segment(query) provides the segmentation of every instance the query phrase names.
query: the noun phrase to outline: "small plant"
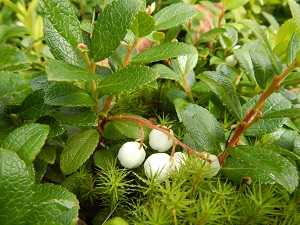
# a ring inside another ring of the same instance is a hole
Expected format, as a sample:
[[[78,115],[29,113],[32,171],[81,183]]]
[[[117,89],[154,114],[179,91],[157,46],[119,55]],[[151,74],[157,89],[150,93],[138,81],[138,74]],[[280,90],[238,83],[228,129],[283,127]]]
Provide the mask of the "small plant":
[[[271,13],[276,3],[260,4],[251,1],[238,1],[224,0],[217,4],[207,1],[184,1],[177,3],[170,1],[147,4],[140,0],[119,0],[97,3],[93,1],[45,0],[33,1],[27,5],[25,0],[15,3],[0,0],[1,8],[0,23],[0,50],[2,58],[0,64],[0,168],[0,221],[4,224],[77,224],[81,220],[94,224],[294,224],[300,223],[299,192],[299,170],[300,152],[299,119],[300,49],[299,45],[300,7],[294,0],[287,1],[291,14],[281,25]],[[37,23],[26,23],[26,28],[9,29],[11,23],[26,22],[32,11]],[[41,18],[44,24],[44,42],[40,40]]]

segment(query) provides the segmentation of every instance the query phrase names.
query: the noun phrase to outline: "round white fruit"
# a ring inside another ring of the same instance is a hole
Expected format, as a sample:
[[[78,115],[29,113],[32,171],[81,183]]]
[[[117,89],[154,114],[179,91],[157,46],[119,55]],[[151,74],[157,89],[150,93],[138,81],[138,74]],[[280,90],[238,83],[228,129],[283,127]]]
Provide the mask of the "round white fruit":
[[[145,151],[143,147],[139,148],[140,147],[140,143],[136,142],[126,142],[126,143],[122,145],[122,146],[119,150],[118,154],[118,158],[122,166],[129,169],[135,168],[141,165],[145,159],[146,155]]]
[[[203,170],[202,177],[207,178],[211,178],[215,176],[219,172],[220,168],[220,166],[219,161],[217,156],[206,152],[202,152],[206,158],[210,159],[211,161],[212,162],[208,162],[202,159],[199,160],[202,162]]]
[[[187,155],[185,153],[181,152],[175,152],[174,155],[172,167],[171,166],[170,171],[177,170],[175,169],[179,170],[182,164],[183,166],[185,163],[186,158],[187,160]]]
[[[155,177],[157,181],[161,181],[165,179],[168,175],[169,174],[169,170],[172,165],[170,161],[170,157],[168,154],[164,153],[156,153],[151,155],[146,159],[146,160],[144,164],[144,170],[147,177],[151,179]]]
[[[158,130],[153,129],[150,133],[149,136],[149,144],[151,147],[153,149],[159,152],[164,152],[170,149],[173,145],[173,139],[172,139],[162,132]],[[171,135],[174,135],[173,131],[170,128],[170,131],[169,131]]]

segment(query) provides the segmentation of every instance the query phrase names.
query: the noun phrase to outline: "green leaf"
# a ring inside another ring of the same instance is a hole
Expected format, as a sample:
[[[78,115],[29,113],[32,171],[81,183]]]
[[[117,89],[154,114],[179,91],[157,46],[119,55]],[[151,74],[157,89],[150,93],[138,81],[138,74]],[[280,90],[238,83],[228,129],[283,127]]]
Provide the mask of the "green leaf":
[[[291,64],[293,61],[297,56],[297,54],[300,50],[300,42],[299,37],[297,33],[295,33],[292,37],[290,41],[289,42],[288,47],[286,53],[287,60],[288,64]]]
[[[280,27],[276,36],[276,45],[277,45],[283,42],[291,40],[291,38],[297,30],[297,26],[294,19],[288,19],[290,20],[286,20]]]
[[[152,32],[154,30],[155,26],[155,22],[152,16],[143,11],[139,11],[136,17],[131,26],[131,29],[135,36],[138,38],[146,36]]]
[[[298,35],[300,35],[300,8],[299,4],[296,1],[292,0],[288,0],[288,2],[292,16],[295,22],[298,29],[297,28],[298,32]]]
[[[231,10],[236,9],[246,4],[249,0],[241,0],[237,1],[232,1],[226,5],[226,10]]]
[[[85,91],[79,87],[71,83],[65,82],[52,82],[47,89],[45,96],[45,103],[49,105],[64,106],[69,106],[73,107],[80,106],[93,106],[96,104],[92,97]]]
[[[45,104],[44,99],[44,90],[42,89],[41,89],[34,91],[35,92],[29,94],[24,100],[21,105],[19,111],[19,116],[23,119],[30,120],[38,118],[46,114],[50,109],[50,107]]]
[[[238,95],[234,88],[232,83],[228,81],[225,77],[216,72],[208,71],[197,77],[199,78],[206,83],[222,102],[225,106],[233,115],[236,119],[240,121],[243,119],[241,111],[241,106]]]
[[[291,118],[298,117],[300,116],[300,108],[289,108],[285,109],[276,111],[273,111],[273,112],[266,115],[263,115],[263,118],[282,118],[287,117]]]
[[[229,179],[235,182],[240,183],[244,177],[251,177],[254,182],[269,183],[273,184],[275,182],[281,185],[290,192],[294,191],[298,184],[298,173],[296,167],[287,159],[283,157],[278,153],[261,148],[250,146],[240,146],[229,148],[230,157],[228,157],[227,161],[223,164],[221,172]]]
[[[87,130],[80,133],[74,136],[70,139],[67,142],[66,146],[62,152],[60,160],[60,166],[63,173],[67,175],[72,173],[76,171],[91,155],[94,151],[98,144],[99,140],[99,132],[95,130],[91,129],[92,130]]]
[[[280,128],[286,122],[286,118],[266,118],[260,120],[255,124],[247,129],[244,133],[247,136],[256,136],[265,134],[273,132]],[[285,98],[279,93],[273,93],[267,100],[264,108],[262,111],[262,115],[267,117],[277,111],[279,111],[290,108],[291,106],[291,102]],[[260,96],[255,96],[255,97],[251,99],[245,104],[242,107],[243,116],[245,116],[247,110],[252,109],[252,108],[258,100]]]
[[[65,128],[63,124],[55,118],[51,116],[42,116],[44,117],[40,117],[37,121],[36,119],[36,123],[45,124],[49,126],[50,127],[50,131],[48,135],[48,138],[52,138],[57,136],[61,134],[65,131]]]
[[[31,187],[34,183],[34,170],[32,166],[27,166],[24,161],[21,160],[15,152],[0,148],[0,166],[1,170],[0,175],[0,218],[1,224],[5,225],[14,224],[26,224],[27,217],[27,213],[32,209],[33,202],[26,202],[25,198],[31,198],[33,194]]]
[[[206,151],[211,153],[217,155],[223,151],[225,144],[225,137],[224,132],[220,124],[209,111],[202,107],[197,105],[191,104],[187,104],[184,111],[180,114],[182,115],[182,120],[185,127],[190,136],[194,141],[197,146],[198,146],[197,151]]]
[[[50,49],[50,51],[56,59],[61,60],[62,60],[73,65],[79,66],[87,69],[87,65],[82,56],[79,50],[76,46],[73,46],[56,30],[51,22],[45,18],[44,21],[44,34],[45,40]]]
[[[165,30],[174,27],[183,23],[192,18],[198,14],[198,12],[194,7],[192,4],[178,3],[176,4],[172,4],[164,8],[157,12],[154,16],[154,18],[156,22],[156,30]]]
[[[253,30],[253,31],[258,37],[262,42],[265,47],[270,58],[272,64],[272,68],[274,69],[276,74],[279,74],[280,72],[280,68],[276,59],[276,57],[268,40],[267,37],[261,27],[258,23],[248,19],[245,19],[240,22],[246,25],[251,29]]]
[[[82,39],[82,35],[80,27],[80,23],[75,13],[73,6],[69,0],[38,0],[44,12],[44,16],[52,25],[64,39],[68,42],[74,47],[83,42]]]
[[[182,85],[183,83],[183,77],[173,71],[173,70],[166,66],[162,64],[155,64],[152,68],[156,70],[159,75],[159,78],[162,79],[169,79],[177,81]]]
[[[191,71],[193,70],[196,65],[198,61],[198,53],[193,53],[195,54],[190,54],[179,56],[178,56],[176,60],[177,60],[178,66],[182,74],[187,74]]]
[[[56,151],[54,147],[50,146],[47,146],[43,148],[39,154],[38,157],[41,161],[46,163],[49,164],[54,164],[56,157]]]
[[[110,56],[113,51],[119,46],[121,41],[125,36],[140,8],[142,2],[138,0],[114,0],[113,2],[107,5],[101,13],[94,28],[90,50],[91,57],[94,62],[100,61]]]
[[[247,77],[252,84],[256,85],[256,81],[254,71],[252,62],[251,57],[248,50],[240,49],[235,49],[237,50],[233,50],[238,60],[239,64],[244,71]]]
[[[98,87],[99,93],[108,94],[118,94],[124,91],[129,91],[150,83],[156,79],[159,76],[157,72],[153,69],[149,67],[140,65],[132,65],[134,66],[127,67],[105,78],[100,82]]]
[[[0,59],[1,57],[0,64],[0,71],[16,71],[25,70],[29,68],[30,68],[30,62],[25,54],[21,50],[16,47],[3,44],[0,44]]]
[[[238,34],[237,30],[233,27],[232,26],[228,26],[224,25],[226,26],[221,27],[227,31],[221,35],[220,38],[220,42],[223,48],[225,49],[234,47],[237,44],[238,40]]]
[[[31,124],[29,125],[25,125],[16,129],[7,136],[2,143],[2,148],[4,148],[9,149],[14,151],[18,154],[20,158],[26,162],[26,164],[30,164],[35,158],[39,153],[41,149],[45,143],[45,141],[49,132],[49,128],[47,125],[37,124]]]
[[[114,163],[115,159],[111,150],[109,149],[100,149],[100,150],[96,152],[93,156],[93,160],[96,166],[97,166],[103,169],[109,169],[109,165],[112,165]]]
[[[47,221],[54,221],[59,222],[65,225],[69,225],[72,220],[78,217],[79,203],[75,196],[64,188],[50,184],[35,184],[34,181],[35,178],[34,171],[32,164],[28,167],[18,156],[15,152],[4,149],[0,149],[0,166],[1,170],[0,177],[0,220],[2,225],[18,224],[22,225],[38,223],[44,224]]]
[[[60,121],[71,125],[82,126],[97,126],[98,122],[97,121],[98,118],[95,112],[91,111],[89,108],[79,107],[74,107],[70,108],[66,107],[63,107],[58,109],[58,111],[54,112],[53,115],[56,118]]]
[[[197,54],[197,49],[193,46],[178,42],[179,43],[172,42],[168,42],[148,49],[132,58],[130,63],[139,63],[146,64],[170,58],[174,58],[180,56],[193,54]]]
[[[46,71],[48,75],[48,80],[51,81],[57,81],[78,82],[85,82],[98,81],[102,80],[102,77],[98,75],[89,72],[85,69],[74,65],[69,64],[63,61],[57,60],[47,60],[46,65]]]
[[[111,121],[105,124],[104,130],[103,133],[103,137],[113,140],[120,140],[128,138],[134,139],[138,139],[142,137],[142,135],[138,123],[134,121],[124,120],[120,121]],[[151,129],[145,126],[143,126],[145,140],[147,140],[150,132],[151,132]]]
[[[8,39],[12,37],[23,37],[23,35],[28,34],[28,31],[26,27],[20,26],[14,26],[11,24],[10,26],[3,24],[0,27],[0,43],[4,42]]]
[[[292,85],[296,85],[300,83],[300,72],[292,72],[287,76],[289,77],[287,77],[282,81],[281,86]]]
[[[22,96],[26,95],[26,97],[31,90],[30,83],[28,78],[23,76],[22,75],[10,72],[4,72],[0,71],[0,84],[1,82],[0,89],[0,99],[9,96],[18,96],[22,95]],[[20,100],[23,101],[23,99]]]

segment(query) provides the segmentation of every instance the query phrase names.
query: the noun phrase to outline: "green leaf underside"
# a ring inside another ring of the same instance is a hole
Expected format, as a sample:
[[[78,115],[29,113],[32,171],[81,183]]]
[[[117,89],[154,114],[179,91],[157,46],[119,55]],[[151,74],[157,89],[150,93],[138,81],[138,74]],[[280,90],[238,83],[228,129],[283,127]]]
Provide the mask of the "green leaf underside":
[[[60,60],[47,60],[46,65],[46,71],[48,75],[48,80],[51,81],[57,81],[78,82],[87,82],[98,81],[102,80],[102,77],[98,75],[89,72],[85,69],[74,65],[72,65]]]
[[[121,41],[125,36],[140,8],[142,2],[138,0],[115,0],[107,6],[101,13],[94,28],[93,33],[90,51],[91,57],[94,62],[100,61],[110,56],[113,51],[119,46]]]
[[[149,63],[167,59],[169,58],[173,58],[184,55],[197,54],[197,49],[193,46],[188,45],[184,43],[176,42],[178,43],[172,42],[168,42],[148,49],[132,58],[130,63],[136,63],[147,64]]]
[[[159,74],[159,78],[162,79],[171,79],[177,81],[181,84],[183,84],[183,77],[180,75],[174,72],[173,70],[166,66],[162,64],[156,64],[151,68],[154,68],[157,72]]]
[[[262,42],[264,45],[267,51],[269,56],[272,63],[272,66],[277,74],[281,73],[277,62],[276,57],[268,40],[267,37],[259,24],[251,20],[247,19],[244,20],[240,21],[247,26],[254,31],[254,32]]]
[[[2,148],[10,149],[11,150],[16,152],[22,160],[23,160],[28,164],[32,162],[39,153],[44,144],[46,139],[49,132],[49,128],[47,125],[37,124],[31,124],[29,125],[25,125],[16,129],[7,136],[2,143]]]
[[[66,62],[80,67],[87,68],[87,66],[80,52],[77,48],[77,47],[73,46],[63,37],[61,35],[53,26],[49,20],[45,18],[44,21],[44,34],[45,40],[48,45],[50,49],[50,51],[56,59],[65,61]]]
[[[241,106],[238,95],[234,88],[232,83],[229,81],[223,76],[216,72],[209,71],[204,73],[197,78],[199,78],[206,83],[217,96],[223,103],[227,109],[231,112],[236,119],[240,121],[243,119],[241,111],[242,111]]]
[[[57,223],[70,224],[71,220],[78,217],[79,203],[75,196],[64,188],[51,184],[34,184],[34,171],[33,166],[27,166],[24,161],[20,159],[16,153],[12,151],[4,149],[0,149],[0,166],[1,170],[0,177],[0,220],[2,225],[18,224],[22,225],[38,223],[42,224],[47,221],[56,221]]]
[[[53,115],[56,118],[60,121],[71,125],[84,126],[97,126],[97,117],[96,113],[91,111],[89,108],[79,107],[71,107],[73,108],[67,107],[63,107],[58,109],[58,111],[54,112]]]
[[[287,159],[278,154],[278,153],[261,148],[250,146],[241,146],[237,147],[233,147],[229,148],[230,157],[227,160],[223,165],[222,169],[222,173],[231,180],[238,183],[241,183],[243,177],[251,177],[253,181],[257,182],[259,181],[262,183],[277,183],[281,185],[286,189],[291,192],[297,187],[298,183],[298,175],[296,167]]]
[[[255,124],[247,129],[244,133],[247,136],[254,136],[261,135],[273,132],[277,130],[279,128],[286,122],[286,118],[267,118],[259,120],[256,124]],[[291,102],[278,93],[275,93],[270,96],[266,101],[266,105],[262,112],[262,115],[267,117],[267,116],[272,114],[274,112],[279,111],[290,108],[291,106]],[[242,107],[243,116],[245,116],[246,111],[252,108],[257,101],[259,97],[260,96],[255,96],[255,97],[251,99],[245,104]]]
[[[108,123],[106,123],[103,134],[103,137],[113,140],[117,140],[129,138],[136,139],[138,139],[142,137],[139,126],[139,123],[138,123],[134,121],[129,121],[123,120],[125,121],[112,121]],[[151,129],[145,126],[143,128],[144,132],[145,140],[147,140],[150,132],[151,132]]]
[[[38,0],[44,12],[44,15],[63,38],[69,42],[74,48],[80,43],[82,43],[82,36],[80,27],[80,23],[75,13],[74,9],[69,0]]]
[[[99,92],[105,94],[116,94],[120,93],[124,91],[129,91],[150,83],[160,76],[159,75],[153,68],[151,68],[146,66],[138,65],[133,65],[114,73],[106,78],[105,78],[99,83],[98,88]]]
[[[132,32],[134,33],[137,38],[143,37],[149,34],[154,30],[155,26],[155,22],[152,16],[143,11],[140,11],[133,22],[132,26],[131,27]]]
[[[300,51],[300,42],[298,33],[295,33],[292,37],[290,41],[289,42],[286,54],[286,56],[288,64],[291,64],[296,57],[298,52]]]
[[[196,65],[198,61],[198,53],[193,53],[195,54],[190,54],[179,56],[178,56],[176,60],[177,60],[178,66],[182,74],[187,74],[191,71],[193,70]]]
[[[45,95],[45,103],[50,105],[65,106],[69,106],[73,107],[80,106],[94,106],[95,102],[92,98],[88,93],[77,86],[73,84],[65,82],[54,82],[49,85],[49,86]]]
[[[95,130],[91,129],[92,130],[87,130],[80,133],[74,136],[70,139],[68,141],[61,155],[60,162],[60,166],[63,173],[67,175],[72,173],[76,171],[90,156],[94,151],[98,144],[99,140],[99,132]]]
[[[45,104],[44,99],[44,90],[42,89],[38,89],[40,90],[37,90],[27,96],[22,103],[19,110],[20,116],[21,118],[29,120],[33,119],[38,118],[46,114],[50,109],[50,107]]]
[[[24,70],[30,68],[30,62],[24,53],[24,52],[17,48],[16,47],[3,44],[0,44],[0,59],[1,57],[0,64],[0,71],[17,71]]]
[[[203,107],[192,104],[187,104],[186,108],[181,113],[183,123],[186,129],[190,136],[198,147],[197,151],[206,151],[211,153],[217,155],[222,152],[225,144],[225,136],[222,127],[212,114]]]
[[[164,8],[157,12],[154,16],[154,18],[156,22],[156,30],[163,30],[171,28],[183,23],[192,18],[198,14],[198,12],[194,7],[192,4],[178,3],[176,4],[172,4]]]

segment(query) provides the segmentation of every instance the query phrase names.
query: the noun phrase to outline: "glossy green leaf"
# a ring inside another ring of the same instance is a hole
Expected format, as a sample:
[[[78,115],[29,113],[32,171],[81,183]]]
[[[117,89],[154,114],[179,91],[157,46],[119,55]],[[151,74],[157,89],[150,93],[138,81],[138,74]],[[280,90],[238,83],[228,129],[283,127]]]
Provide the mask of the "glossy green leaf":
[[[178,64],[178,66],[182,74],[187,74],[191,71],[193,70],[196,65],[198,61],[198,53],[193,53],[195,54],[190,54],[179,56],[178,56],[176,60]]]
[[[18,224],[22,225],[39,223],[43,224],[47,221],[54,221],[59,222],[65,225],[69,225],[72,220],[78,218],[79,203],[75,195],[74,195],[62,187],[51,184],[38,184],[34,183],[34,170],[32,165],[28,166],[24,161],[20,159],[16,153],[12,151],[4,149],[0,149],[0,166],[1,170],[0,177],[0,218],[1,224],[5,225]]]
[[[121,41],[125,36],[140,8],[142,2],[138,0],[116,0],[111,3],[107,5],[101,13],[94,28],[90,50],[91,57],[94,62],[100,61],[110,56],[113,51],[119,46]]]
[[[236,9],[244,5],[248,2],[250,1],[248,0],[238,0],[240,1],[232,0],[234,1],[229,1],[231,2],[226,5],[226,10],[231,10]]]
[[[56,59],[61,60],[62,60],[73,65],[79,66],[87,69],[87,65],[76,46],[71,46],[73,45],[69,43],[67,39],[66,39],[60,34],[58,30],[56,30],[49,20],[45,18],[44,21],[44,34],[45,40],[48,45],[50,49],[50,51]]]
[[[283,42],[291,40],[291,38],[297,30],[297,26],[294,19],[288,19],[290,20],[286,20],[280,27],[276,36],[276,45],[277,45]]]
[[[100,150],[96,152],[93,156],[93,160],[96,166],[103,169],[109,169],[109,165],[113,165],[114,161],[115,161],[115,157],[113,155],[112,151],[109,149],[100,149]]]
[[[251,29],[253,30],[253,31],[258,37],[262,42],[265,47],[270,58],[272,65],[272,67],[277,75],[278,74],[280,73],[280,68],[276,59],[276,57],[268,40],[267,37],[264,32],[260,25],[258,23],[248,19],[245,19],[240,22],[246,25]]]
[[[67,63],[63,61],[57,60],[47,60],[46,65],[46,71],[48,75],[48,80],[51,81],[57,81],[78,82],[85,82],[98,81],[102,80],[102,77],[98,75],[90,73],[89,71],[83,68],[73,65]]]
[[[286,53],[286,56],[288,64],[290,64],[296,59],[297,55],[297,54],[300,50],[300,43],[299,36],[296,32],[292,37],[290,41],[289,42]]]
[[[139,123],[138,123],[134,121],[124,120],[116,121],[118,120],[114,121],[111,121],[105,124],[104,130],[103,133],[103,137],[113,140],[119,140],[129,138],[134,139],[138,139],[142,137],[141,132],[139,127]],[[151,129],[145,126],[143,126],[145,140],[147,140],[150,132],[151,132]]]
[[[282,127],[285,122],[286,122],[286,118],[267,118],[259,120],[256,124],[255,124],[246,130],[244,133],[247,136],[256,136],[265,134],[273,132]],[[274,112],[279,111],[290,108],[291,106],[291,102],[278,93],[274,93],[268,98],[266,102],[265,107],[262,111],[262,115],[267,117],[268,115],[272,115]],[[251,99],[245,104],[242,107],[243,116],[245,116],[247,110],[250,110],[258,100],[259,96],[255,96],[255,97]]]
[[[25,34],[28,34],[28,31],[26,27],[20,26],[13,26],[12,24],[9,26],[5,24],[1,24],[3,25],[0,25],[0,43],[1,43],[12,37],[21,37]]]
[[[30,68],[30,62],[26,55],[25,55],[23,51],[22,51],[16,47],[3,44],[0,44],[0,59],[1,57],[0,64],[0,71],[16,71],[25,70],[29,68]]]
[[[60,166],[63,173],[67,175],[72,173],[76,171],[91,155],[94,151],[98,144],[99,140],[99,132],[95,130],[91,129],[82,132],[74,136],[70,139],[68,141],[66,145],[66,146],[62,152],[60,160]]]
[[[99,92],[105,94],[118,94],[124,91],[129,91],[137,88],[144,85],[148,84],[153,81],[159,76],[157,72],[153,69],[149,67],[140,65],[132,65],[134,66],[127,67],[105,78],[99,83],[98,88]]]
[[[131,26],[131,29],[135,36],[138,38],[146,36],[152,32],[154,30],[155,26],[155,22],[152,16],[143,11],[139,11],[136,17]]]
[[[276,111],[271,111],[273,112],[266,115],[263,115],[263,118],[282,118],[287,117],[291,118],[298,117],[300,116],[300,108],[289,108],[285,109]]]
[[[184,43],[176,42],[178,43],[172,42],[168,42],[148,49],[132,58],[130,63],[139,63],[146,64],[170,58],[174,58],[180,56],[193,54],[197,54],[197,49],[193,46],[188,45]]]
[[[54,117],[50,116],[42,116],[44,117],[40,117],[37,121],[36,119],[36,123],[45,124],[49,126],[50,128],[49,135],[48,133],[48,138],[52,138],[57,136],[61,134],[65,131],[65,128],[63,124]]]
[[[292,72],[287,76],[289,77],[287,77],[283,80],[281,84],[282,86],[289,85],[296,85],[300,83],[300,72]]]
[[[269,183],[277,183],[281,185],[290,192],[294,191],[298,184],[299,179],[297,169],[289,160],[277,153],[272,151],[261,148],[250,146],[240,146],[238,147],[231,147],[229,150],[230,156],[227,160],[223,165],[221,170],[224,175],[229,179],[237,183],[241,183],[244,177],[250,177],[254,182]]]
[[[238,95],[234,88],[232,83],[228,81],[225,77],[216,72],[208,71],[197,77],[199,78],[208,85],[211,89],[222,102],[227,109],[231,112],[236,119],[240,121],[243,119],[241,111],[241,106]]]
[[[43,148],[42,149],[40,153],[39,152],[38,158],[43,162],[50,164],[54,164],[56,157],[56,151],[54,147],[52,146],[47,146]]]
[[[16,224],[26,224],[27,217],[27,213],[32,209],[33,202],[28,202],[24,199],[31,198],[33,194],[31,187],[34,183],[34,170],[32,166],[27,166],[23,160],[21,160],[15,152],[1,148],[0,149],[0,166],[1,170],[0,175],[0,218],[1,224],[5,225]]]
[[[44,103],[44,90],[42,89],[40,89],[33,92],[26,97],[22,103],[19,110],[19,114],[22,119],[31,120],[46,115],[46,114],[50,109],[50,107]]]
[[[75,13],[73,6],[69,0],[38,0],[43,10],[44,16],[52,25],[64,39],[68,42],[74,47],[83,42],[82,39],[82,35],[80,27],[80,23]]]
[[[85,91],[79,87],[71,83],[63,82],[52,82],[47,89],[45,96],[45,103],[49,105],[64,106],[69,106],[73,107],[80,106],[93,106],[96,104],[92,97]]]
[[[173,70],[166,66],[162,64],[156,64],[151,68],[154,68],[157,72],[159,74],[159,78],[162,79],[169,79],[177,81],[181,84],[183,83],[183,77],[173,71]]]
[[[0,84],[1,82],[0,89],[0,99],[9,96],[13,96],[28,95],[31,90],[30,83],[28,78],[16,73],[0,71]]]
[[[291,129],[281,128],[276,131],[272,133],[265,135],[262,138],[261,143],[264,148],[267,147],[273,146],[286,149],[290,151],[293,151],[294,149],[294,142],[297,136],[298,136],[298,132]]]
[[[233,51],[238,60],[239,64],[244,71],[247,76],[247,77],[252,84],[256,85],[256,81],[254,71],[252,62],[251,57],[248,50],[241,49],[237,49]]]
[[[225,146],[225,137],[223,129],[219,122],[217,120],[209,111],[202,107],[194,104],[188,104],[182,112],[181,114],[183,123],[187,131],[197,146],[197,151],[206,151],[211,153],[217,155],[222,152]]]
[[[164,8],[157,12],[154,16],[154,18],[156,22],[156,30],[165,30],[176,26],[183,23],[192,18],[198,14],[198,12],[194,7],[192,4],[178,3],[176,4],[172,4]]]
[[[8,135],[2,143],[2,147],[8,149],[15,151],[19,156],[22,160],[23,160],[28,164],[30,164],[35,158],[39,153],[41,149],[45,143],[45,141],[49,132],[49,128],[47,125],[37,124],[31,124],[29,125],[25,125],[16,129]]]
[[[220,37],[220,42],[223,48],[225,49],[234,47],[237,44],[238,40],[238,34],[237,30],[233,27],[232,26],[228,26],[224,25],[226,26],[221,27],[226,30]]]
[[[56,118],[60,121],[71,125],[82,126],[97,126],[98,123],[97,120],[98,119],[96,113],[92,111],[88,108],[80,107],[71,107],[73,108],[67,107],[63,107],[58,109],[58,111],[54,112],[53,115]]]
[[[293,18],[295,22],[298,29],[297,28],[298,34],[299,36],[300,34],[300,8],[299,4],[294,0],[289,0],[286,2],[288,2],[292,15]]]

